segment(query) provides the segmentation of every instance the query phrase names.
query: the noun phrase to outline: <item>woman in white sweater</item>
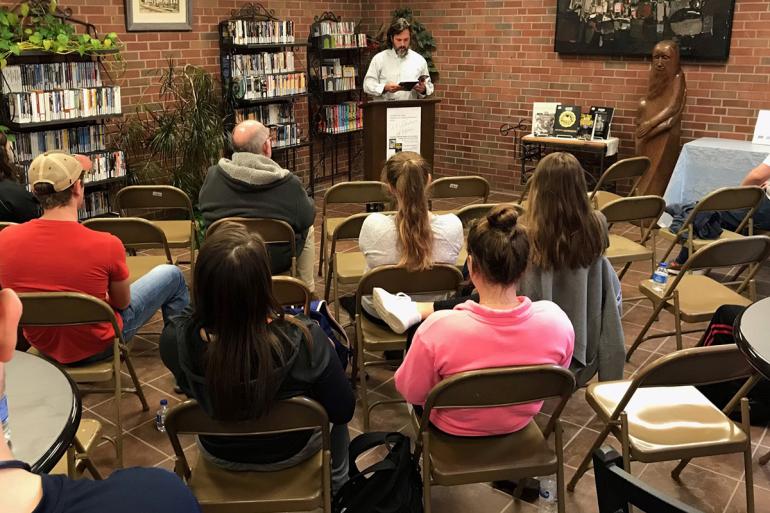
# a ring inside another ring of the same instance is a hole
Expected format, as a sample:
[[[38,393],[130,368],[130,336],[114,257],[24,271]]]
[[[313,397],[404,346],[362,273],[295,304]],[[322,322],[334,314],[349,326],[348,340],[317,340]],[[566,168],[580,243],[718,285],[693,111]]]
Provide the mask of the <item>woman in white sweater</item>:
[[[397,203],[397,212],[395,216],[376,213],[369,215],[362,226],[358,243],[365,257],[367,270],[383,265],[392,264],[403,265],[410,270],[416,271],[428,269],[432,263],[455,263],[463,243],[463,229],[459,218],[453,214],[435,215],[429,211],[426,189],[431,179],[429,164],[419,154],[412,152],[399,152],[387,161],[383,170],[382,182],[387,183]]]

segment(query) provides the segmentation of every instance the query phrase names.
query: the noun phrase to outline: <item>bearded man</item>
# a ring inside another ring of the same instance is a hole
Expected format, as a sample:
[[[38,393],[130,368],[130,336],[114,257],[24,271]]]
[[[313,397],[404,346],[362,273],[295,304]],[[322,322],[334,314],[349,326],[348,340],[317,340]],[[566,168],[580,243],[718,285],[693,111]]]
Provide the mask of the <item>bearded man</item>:
[[[651,167],[639,183],[639,194],[663,196],[676,163],[680,147],[680,138],[681,118],[686,98],[686,86],[684,74],[681,70],[678,45],[672,41],[661,41],[654,47],[648,93],[640,102],[637,115],[636,146],[636,154],[650,157]]]
[[[387,33],[387,49],[380,52],[373,57],[364,80],[364,92],[378,99],[404,100],[422,98],[433,94],[434,87],[430,79],[426,60],[419,54],[410,49],[411,37],[412,36],[410,23],[405,18],[397,18],[390,26]],[[407,89],[398,84],[415,83],[411,88]]]

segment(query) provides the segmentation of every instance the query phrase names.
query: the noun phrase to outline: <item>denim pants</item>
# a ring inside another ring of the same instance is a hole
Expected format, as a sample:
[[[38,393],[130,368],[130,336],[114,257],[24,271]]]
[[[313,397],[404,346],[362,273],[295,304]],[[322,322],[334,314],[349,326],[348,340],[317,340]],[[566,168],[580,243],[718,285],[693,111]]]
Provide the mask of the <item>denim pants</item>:
[[[179,314],[189,305],[189,292],[181,270],[176,265],[164,264],[156,267],[136,281],[130,287],[131,300],[128,307],[120,312],[123,322],[123,336],[126,343],[135,335],[138,330],[150,320],[159,308],[162,312],[164,323],[168,322],[171,316]]]

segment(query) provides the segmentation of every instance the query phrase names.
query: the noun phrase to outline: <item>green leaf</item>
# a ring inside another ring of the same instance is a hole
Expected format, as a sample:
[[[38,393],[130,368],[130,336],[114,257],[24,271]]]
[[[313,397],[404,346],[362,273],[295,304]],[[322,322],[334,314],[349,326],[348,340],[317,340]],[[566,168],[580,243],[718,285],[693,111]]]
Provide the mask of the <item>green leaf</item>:
[[[50,50],[51,47],[53,43],[53,41],[49,39],[47,39],[42,41],[43,48],[46,50]]]
[[[90,35],[88,34],[83,34],[80,36],[80,40],[85,43],[88,43],[91,39]]]
[[[56,39],[60,44],[65,45],[70,41],[69,36],[66,34],[61,33],[57,35]]]
[[[29,8],[29,4],[25,2],[26,3],[22,3],[20,7],[20,11],[23,17],[29,16],[28,15],[30,10]]]
[[[6,15],[8,20],[11,25],[15,26],[18,24],[19,20],[18,16],[14,13],[10,12]]]
[[[49,5],[49,13],[54,14],[56,13],[57,5],[57,1],[55,0],[51,0],[50,4]]]
[[[102,47],[102,42],[97,39],[93,39],[92,38],[91,43],[95,50],[96,49],[101,49]]]
[[[33,33],[32,29],[28,28],[24,30],[24,32],[27,36],[28,35],[34,34]]]
[[[105,39],[103,42],[103,46],[106,48],[111,48],[112,46],[112,40],[110,39]]]
[[[110,32],[107,36],[107,38],[114,40],[118,38],[117,34],[114,32]]]
[[[5,12],[1,12],[0,10],[0,24],[7,26],[9,25],[9,21]]]
[[[7,64],[7,60],[4,58],[0,58],[0,68],[4,68]]]
[[[8,40],[0,40],[0,50],[6,51],[4,50],[9,50],[10,46],[10,44]]]
[[[11,45],[10,48],[11,53],[15,55],[15,56],[19,56],[21,53],[21,49],[18,45],[18,44],[15,43]]]
[[[28,40],[32,43],[36,45],[40,45],[42,42],[42,37],[40,33],[39,32],[35,32],[29,36]]]

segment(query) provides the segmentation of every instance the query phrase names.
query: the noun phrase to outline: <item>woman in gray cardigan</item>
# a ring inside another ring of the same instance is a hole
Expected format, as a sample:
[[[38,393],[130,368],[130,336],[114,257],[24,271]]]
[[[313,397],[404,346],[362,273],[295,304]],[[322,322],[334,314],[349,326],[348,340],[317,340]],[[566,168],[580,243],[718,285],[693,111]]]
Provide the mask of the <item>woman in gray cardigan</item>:
[[[625,354],[624,337],[621,322],[621,288],[616,273],[603,254],[608,244],[607,221],[600,212],[593,210],[587,196],[583,169],[575,157],[567,152],[552,153],[540,161],[531,179],[529,208],[524,219],[531,244],[529,266],[519,285],[519,292],[533,300],[551,300],[562,308],[572,322],[575,332],[574,353],[570,367],[580,385],[586,384],[598,371],[600,380],[622,379]],[[451,308],[469,298],[460,298],[432,303],[416,303],[403,294],[395,295],[380,289],[373,289],[373,301],[379,315],[396,332],[414,331],[419,323],[434,311]]]

